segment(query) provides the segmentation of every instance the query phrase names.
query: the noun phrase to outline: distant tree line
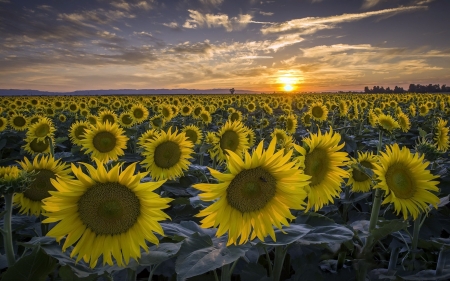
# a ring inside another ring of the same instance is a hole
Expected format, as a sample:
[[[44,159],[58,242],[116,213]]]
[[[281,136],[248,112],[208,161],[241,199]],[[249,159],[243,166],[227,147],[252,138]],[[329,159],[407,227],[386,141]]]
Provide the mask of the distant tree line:
[[[400,93],[407,92],[424,93],[445,92],[450,92],[450,85],[449,87],[445,84],[441,86],[438,84],[431,85],[433,84],[426,85],[416,84],[410,84],[408,89],[406,90],[405,90],[401,87],[396,86],[392,89],[389,87],[385,88],[382,86],[374,86],[371,90],[367,85],[364,89],[364,93]]]

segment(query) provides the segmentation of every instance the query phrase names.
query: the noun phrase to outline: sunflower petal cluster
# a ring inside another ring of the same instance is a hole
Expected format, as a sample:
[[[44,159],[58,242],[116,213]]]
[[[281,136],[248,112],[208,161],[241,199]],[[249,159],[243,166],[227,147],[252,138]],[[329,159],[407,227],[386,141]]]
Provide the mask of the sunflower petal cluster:
[[[87,164],[83,164],[88,173],[83,172],[82,168],[72,164],[71,168],[77,180],[58,178],[50,180],[58,191],[49,191],[52,196],[43,200],[47,218],[44,223],[58,223],[48,232],[47,236],[55,237],[58,241],[66,237],[62,248],[64,252],[68,247],[75,245],[70,254],[71,258],[76,256],[76,263],[82,259],[93,268],[97,263],[99,257],[103,255],[103,264],[114,265],[113,258],[119,266],[127,265],[131,258],[136,259],[141,256],[141,248],[148,252],[146,241],[159,245],[159,241],[153,232],[164,235],[163,229],[158,222],[170,218],[161,210],[169,207],[170,198],[162,198],[153,191],[162,185],[166,181],[140,183],[141,179],[148,173],[135,173],[136,163],[132,164],[122,171],[122,164],[117,164],[107,171],[101,161],[94,159],[97,167]]]
[[[405,221],[411,213],[413,220],[417,218],[420,212],[428,211],[431,203],[436,209],[440,199],[435,195],[439,190],[436,185],[440,182],[433,180],[439,177],[432,175],[428,169],[429,162],[424,161],[424,155],[420,156],[417,153],[413,154],[404,146],[401,150],[397,143],[386,147],[386,152],[380,152],[379,163],[374,165],[374,172],[377,176],[378,184],[373,188],[379,188],[385,191],[385,198],[381,204],[392,203],[397,214],[402,213]]]
[[[309,177],[295,167],[296,163],[291,160],[292,150],[285,155],[283,150],[275,151],[277,141],[273,138],[267,149],[263,151],[263,141],[258,145],[251,155],[246,151],[243,161],[240,155],[228,150],[227,159],[227,173],[222,173],[209,167],[212,176],[220,182],[216,184],[203,183],[192,186],[202,191],[200,198],[205,201],[216,201],[211,205],[198,213],[197,217],[205,217],[201,222],[203,228],[218,227],[216,235],[221,236],[228,232],[228,240],[227,245],[236,244],[242,244],[257,237],[262,241],[269,235],[276,242],[273,226],[281,229],[283,225],[290,226],[288,221],[296,218],[291,214],[290,209],[300,210],[304,209],[306,194],[304,188],[308,183]]]
[[[341,140],[341,134],[334,132],[331,127],[329,132],[322,134],[320,130],[317,134],[312,134],[303,140],[303,146],[294,145],[295,150],[301,154],[295,159],[298,161],[300,168],[304,169],[305,174],[311,176],[311,181],[307,187],[308,195],[308,201],[306,210],[313,208],[317,211],[325,205],[333,203],[335,198],[340,196],[341,189],[341,185],[348,176],[348,172],[343,169],[349,159],[347,152],[338,152],[344,147],[345,143],[339,144]]]

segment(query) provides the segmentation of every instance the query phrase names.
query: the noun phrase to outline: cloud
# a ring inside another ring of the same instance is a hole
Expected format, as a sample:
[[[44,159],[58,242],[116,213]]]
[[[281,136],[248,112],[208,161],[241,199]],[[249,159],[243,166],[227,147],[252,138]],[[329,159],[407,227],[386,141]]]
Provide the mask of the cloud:
[[[375,6],[381,2],[383,1],[381,0],[364,0],[363,5],[362,3],[362,7],[363,9],[367,9],[371,8]]]
[[[154,0],[146,0],[148,1],[138,0],[127,1],[123,0],[115,0],[110,3],[110,5],[114,6],[115,8],[122,9],[128,11],[132,10],[133,9],[140,9],[149,10],[153,8],[156,3]]]
[[[401,7],[361,13],[348,14],[326,17],[309,17],[287,21],[282,23],[277,23],[267,27],[262,28],[261,31],[263,34],[282,33],[290,33],[311,34],[324,29],[330,29],[335,28],[337,24],[360,20],[369,17],[387,15],[393,15],[404,12],[409,12],[421,9],[427,9],[423,6],[409,6],[407,7]]]
[[[116,10],[106,10],[99,8],[101,9],[91,10],[75,13],[71,13],[65,14],[67,13],[58,14],[58,18],[62,20],[69,21],[75,23],[92,27],[97,24],[105,25],[123,18],[135,18],[136,16],[127,12],[120,11]]]
[[[170,28],[170,29],[177,30],[181,30],[180,27],[179,27],[177,22],[172,22],[168,23],[163,23],[163,25]]]
[[[209,28],[216,27],[224,27],[227,32],[231,32],[233,30],[237,30],[241,29],[247,25],[251,20],[252,16],[248,14],[239,14],[239,16],[230,18],[225,14],[203,14],[198,11],[189,9],[189,19],[187,19],[183,25],[183,27],[192,29],[205,26]]]
[[[271,59],[274,57],[272,56],[263,56],[249,55],[251,56],[245,56],[239,57],[236,59]]]
[[[267,12],[259,11],[259,15],[260,14],[264,16],[271,16],[275,13],[271,12]]]
[[[203,5],[210,6],[218,7],[219,6],[223,3],[224,0],[199,0]]]

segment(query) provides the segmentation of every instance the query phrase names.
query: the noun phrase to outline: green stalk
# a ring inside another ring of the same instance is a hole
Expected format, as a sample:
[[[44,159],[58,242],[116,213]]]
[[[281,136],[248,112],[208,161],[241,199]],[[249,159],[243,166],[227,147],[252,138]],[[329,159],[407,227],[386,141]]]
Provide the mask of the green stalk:
[[[419,235],[421,223],[422,213],[420,213],[414,222],[414,224],[413,233],[411,250],[412,252],[412,259],[413,265],[414,267],[414,262],[416,258],[417,247],[419,238]]]
[[[222,269],[221,272],[221,281],[230,281],[231,279],[230,264],[225,264],[227,265],[223,265],[221,269]]]
[[[445,246],[442,246],[440,251],[439,254],[438,258],[437,263],[435,274],[437,276],[442,275],[444,267],[445,267],[446,259],[444,254],[445,250]]]
[[[346,257],[346,253],[347,252],[343,251],[338,254],[337,267],[337,269],[341,269],[343,266],[345,262]]]
[[[272,276],[272,270],[273,272],[272,264],[269,254],[265,245],[263,245],[264,250],[265,252],[268,265],[269,276]]]
[[[48,135],[46,138],[46,139],[49,143],[50,149],[50,154],[53,159],[54,157],[54,146],[52,140]]]
[[[136,281],[136,277],[137,277],[136,271],[130,268],[127,268],[127,277],[126,281]]]
[[[279,245],[281,246],[275,246],[275,253],[273,271],[272,276],[271,276],[273,281],[279,281],[281,276],[282,271],[285,258],[287,251],[287,249],[284,249],[283,246]]]
[[[6,212],[4,216],[4,235],[3,240],[4,238],[4,244],[5,252],[7,257],[8,267],[10,267],[15,264],[15,255],[13,246],[12,233],[11,221],[12,217],[12,209],[13,197],[13,193],[6,193],[8,194],[4,194],[5,204],[5,210]]]
[[[160,264],[159,263],[153,266],[150,266],[150,271],[148,279],[148,281],[151,281],[153,277],[153,275],[156,269]]]
[[[390,257],[388,268],[389,272],[391,270],[395,270],[398,259],[398,255],[400,250],[400,248],[398,247],[393,250],[392,251]]]

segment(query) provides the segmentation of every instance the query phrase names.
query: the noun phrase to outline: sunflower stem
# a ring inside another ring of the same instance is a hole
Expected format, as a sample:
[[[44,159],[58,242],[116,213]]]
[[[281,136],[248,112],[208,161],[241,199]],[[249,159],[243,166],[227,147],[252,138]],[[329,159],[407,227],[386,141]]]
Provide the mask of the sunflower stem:
[[[150,272],[149,274],[148,281],[151,281],[153,277],[154,273],[156,269],[160,264],[159,263],[157,264],[149,267],[149,272]]]
[[[422,216],[422,213],[419,213],[419,214],[415,221],[414,219],[414,224],[413,233],[411,250],[412,254],[412,261],[413,265],[412,265],[414,268],[414,262],[416,258],[417,247],[418,243],[420,229]]]
[[[221,274],[221,281],[230,281],[231,279],[231,277],[230,264],[227,264],[223,265],[221,269],[222,269]]]
[[[397,247],[391,251],[391,253],[388,267],[388,271],[393,270],[395,270],[398,259],[398,257],[400,249],[401,248]]]
[[[273,269],[272,276],[271,275],[273,281],[279,281],[280,279],[287,250],[283,248],[283,246],[279,245],[281,246],[275,246],[275,250],[274,265]]]
[[[50,154],[53,159],[54,157],[54,146],[52,140],[48,135],[46,138],[46,139],[49,143],[50,149]]]
[[[10,267],[15,264],[15,255],[13,246],[12,233],[12,227],[11,225],[12,213],[13,193],[6,193],[8,194],[4,194],[5,208],[6,214],[5,212],[4,219],[4,227],[3,229],[5,233],[3,238],[4,240],[4,245],[5,251],[7,258],[8,266]]]
[[[136,271],[132,269],[128,268],[127,269],[127,277],[126,281],[136,281]]]
[[[219,281],[219,280],[216,270],[213,270],[215,281]]]
[[[439,254],[438,258],[437,263],[435,274],[437,276],[442,275],[445,266],[446,260],[446,256],[445,258],[444,252],[446,251],[445,246],[442,246],[440,251]]]
[[[273,268],[272,269],[272,264],[269,254],[265,245],[263,245],[263,246],[265,252],[268,265],[269,276],[272,276]]]

